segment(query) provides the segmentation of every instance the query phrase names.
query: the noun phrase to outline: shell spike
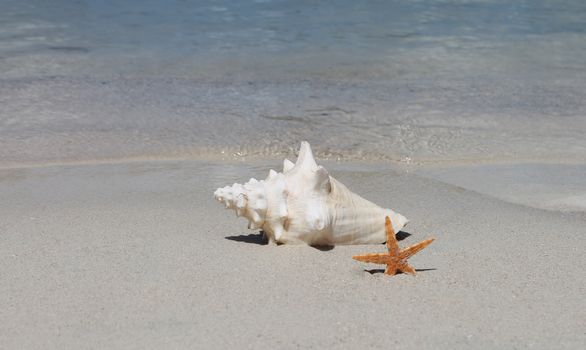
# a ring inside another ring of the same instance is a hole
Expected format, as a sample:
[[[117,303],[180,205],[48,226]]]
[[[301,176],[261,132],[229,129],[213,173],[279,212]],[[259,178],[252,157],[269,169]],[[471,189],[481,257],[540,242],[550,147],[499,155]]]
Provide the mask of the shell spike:
[[[286,158],[283,162],[283,173],[285,173],[294,168],[295,164],[289,160],[287,159]]]
[[[328,193],[331,191],[331,187],[329,174],[327,170],[323,167],[318,165],[318,169],[315,173],[315,183],[314,185],[316,190],[321,191]]]
[[[277,224],[273,229],[274,233],[274,237],[276,241],[280,241],[282,238],[284,231],[284,229],[282,225],[281,224]]]
[[[308,142],[304,140],[301,144],[299,153],[298,158],[295,164],[295,168],[314,170],[317,168],[317,164],[314,158],[312,151]]]

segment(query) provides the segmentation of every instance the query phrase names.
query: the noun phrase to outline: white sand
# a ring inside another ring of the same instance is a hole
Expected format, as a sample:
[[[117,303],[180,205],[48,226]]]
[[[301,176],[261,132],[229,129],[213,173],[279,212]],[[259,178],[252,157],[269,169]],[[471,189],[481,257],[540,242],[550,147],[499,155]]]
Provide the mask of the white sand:
[[[406,231],[413,234],[399,243],[404,246],[434,235],[438,240],[410,260],[420,271],[416,277],[401,275],[392,277],[364,271],[379,268],[351,260],[353,254],[385,250],[384,246],[351,246],[322,250],[306,246],[262,246],[241,220],[212,200],[214,188],[253,176],[264,177],[266,165],[163,162],[107,165],[0,170],[0,262],[2,266],[0,289],[0,347],[8,349],[173,348],[388,348],[416,349],[501,348],[582,348],[586,346],[585,213],[565,213],[535,209],[506,203],[457,187],[393,171],[359,172],[328,166],[334,175],[356,192],[381,205],[392,207],[412,220]]]

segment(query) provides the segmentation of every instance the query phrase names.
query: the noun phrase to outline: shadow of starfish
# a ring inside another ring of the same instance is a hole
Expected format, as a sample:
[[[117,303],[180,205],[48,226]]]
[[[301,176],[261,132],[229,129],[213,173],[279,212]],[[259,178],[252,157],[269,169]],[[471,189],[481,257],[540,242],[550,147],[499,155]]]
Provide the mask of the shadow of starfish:
[[[372,275],[385,272],[385,269],[367,269],[363,270],[371,274]],[[420,272],[431,271],[438,270],[435,268],[429,268],[427,269],[415,269],[416,272]],[[401,272],[400,272],[398,273],[403,273]]]

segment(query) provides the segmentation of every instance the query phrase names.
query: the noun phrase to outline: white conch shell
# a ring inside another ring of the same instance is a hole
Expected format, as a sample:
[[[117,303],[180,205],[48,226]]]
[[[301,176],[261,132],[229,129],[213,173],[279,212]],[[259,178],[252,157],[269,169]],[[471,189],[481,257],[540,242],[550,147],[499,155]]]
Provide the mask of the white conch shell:
[[[405,217],[389,209],[383,209],[352,192],[345,186],[330,175],[326,169],[316,164],[309,143],[303,141],[296,164],[285,158],[282,174],[270,169],[269,176],[264,180],[259,181],[253,178],[243,185],[237,184],[217,189],[213,195],[229,209],[234,209],[237,215],[246,217],[249,221],[249,229],[262,229],[270,240],[279,243],[305,243],[313,245],[356,244],[373,244],[386,242],[385,216],[390,216],[394,231],[399,232],[408,221]]]

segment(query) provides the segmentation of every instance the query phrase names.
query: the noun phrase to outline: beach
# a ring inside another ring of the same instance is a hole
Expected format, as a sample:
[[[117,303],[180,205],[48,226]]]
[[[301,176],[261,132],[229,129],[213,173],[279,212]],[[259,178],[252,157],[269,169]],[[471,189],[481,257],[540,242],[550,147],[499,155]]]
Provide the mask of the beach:
[[[345,164],[326,164],[334,176],[361,195],[381,205],[394,208],[412,220],[404,230],[410,234],[398,243],[403,247],[432,236],[437,240],[410,260],[418,275],[385,276],[378,265],[362,264],[351,259],[354,254],[385,251],[385,245],[338,246],[326,248],[265,244],[258,233],[246,229],[246,222],[213,201],[212,190],[235,179],[262,177],[268,167],[278,167],[280,162],[250,163],[183,161],[162,161],[107,165],[62,166],[1,170],[1,255],[4,268],[0,299],[4,307],[0,313],[0,342],[6,348],[257,348],[378,348],[391,346],[405,349],[438,348],[580,348],[585,342],[583,231],[586,215],[542,210],[506,203],[465,189],[410,174],[392,167],[370,171]]]
[[[578,349],[586,347],[586,258],[586,5],[580,0],[565,1],[563,5],[544,0],[515,1],[311,2],[264,0],[249,2],[65,1],[5,0],[0,7],[0,263],[0,349],[272,349],[276,348],[521,349]],[[301,141],[309,141],[318,163],[358,195],[407,217],[411,222],[397,235],[401,248],[434,236],[434,243],[410,259],[418,274],[386,276],[381,266],[356,262],[352,255],[387,251],[384,244],[325,247],[266,244],[258,230],[247,230],[247,223],[213,199],[216,188],[267,177],[270,168],[281,172],[284,158],[295,161]]]

